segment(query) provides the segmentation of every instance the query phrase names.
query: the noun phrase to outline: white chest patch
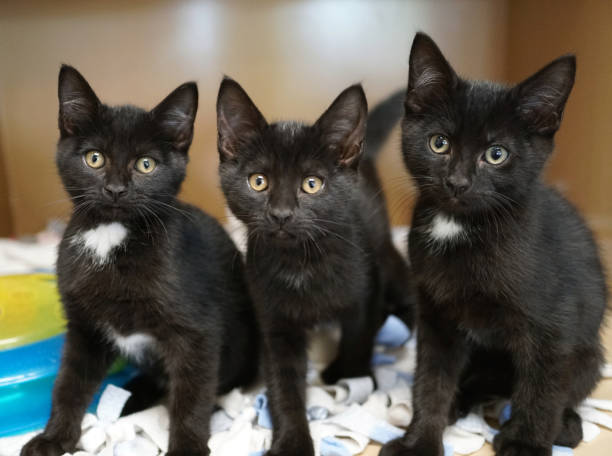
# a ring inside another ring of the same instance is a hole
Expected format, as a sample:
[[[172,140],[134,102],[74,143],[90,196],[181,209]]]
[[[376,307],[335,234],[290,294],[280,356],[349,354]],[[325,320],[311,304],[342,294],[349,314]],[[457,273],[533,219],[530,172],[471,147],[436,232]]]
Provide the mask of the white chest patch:
[[[152,350],[155,343],[155,338],[149,334],[143,333],[135,333],[125,336],[120,335],[112,329],[108,329],[109,338],[124,356],[137,361],[141,361],[145,356],[148,351]]]
[[[127,237],[128,231],[122,223],[114,222],[109,224],[102,224],[92,229],[80,233],[75,236],[74,243],[79,245],[94,256],[95,260],[100,264],[106,264],[109,260],[111,251],[122,244]]]
[[[452,218],[442,214],[437,214],[432,220],[430,228],[430,235],[434,240],[441,241],[446,241],[459,238],[465,235],[465,230],[461,225]]]

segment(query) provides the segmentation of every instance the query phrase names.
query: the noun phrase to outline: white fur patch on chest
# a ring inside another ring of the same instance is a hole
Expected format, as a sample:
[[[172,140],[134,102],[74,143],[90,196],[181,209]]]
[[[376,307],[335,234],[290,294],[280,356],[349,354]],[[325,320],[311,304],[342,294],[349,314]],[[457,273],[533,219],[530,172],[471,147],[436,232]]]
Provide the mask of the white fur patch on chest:
[[[107,332],[110,340],[119,350],[125,357],[138,361],[142,361],[148,351],[149,352],[154,349],[155,341],[154,337],[145,333],[134,333],[127,336],[123,336],[119,334],[114,330],[109,328]]]
[[[112,250],[122,245],[127,237],[128,231],[126,227],[120,223],[116,222],[106,224],[102,224],[94,228],[77,234],[74,239],[73,243],[81,246],[84,250],[93,255],[96,262],[103,265],[109,261]]]
[[[450,241],[465,236],[465,230],[456,220],[451,217],[438,213],[433,219],[430,226],[429,234],[434,240],[441,241]]]

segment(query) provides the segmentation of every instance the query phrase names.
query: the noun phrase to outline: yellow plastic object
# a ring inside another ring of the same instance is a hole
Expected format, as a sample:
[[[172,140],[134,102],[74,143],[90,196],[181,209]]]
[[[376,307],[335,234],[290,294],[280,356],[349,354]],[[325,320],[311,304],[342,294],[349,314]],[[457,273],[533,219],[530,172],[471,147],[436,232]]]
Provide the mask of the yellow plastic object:
[[[25,275],[0,276],[0,350],[12,348],[39,341],[64,332],[66,323],[57,287],[56,275],[48,274],[29,274]]]

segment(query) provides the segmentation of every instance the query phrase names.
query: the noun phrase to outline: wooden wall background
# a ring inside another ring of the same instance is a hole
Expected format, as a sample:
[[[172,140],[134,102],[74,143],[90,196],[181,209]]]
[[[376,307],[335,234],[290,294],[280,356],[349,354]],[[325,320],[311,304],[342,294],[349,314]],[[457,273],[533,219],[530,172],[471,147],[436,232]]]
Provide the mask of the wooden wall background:
[[[561,129],[556,137],[557,147],[548,169],[549,180],[562,190],[584,213],[595,230],[608,239],[612,239],[612,155],[607,139],[612,132],[612,27],[612,1],[603,0],[561,1],[555,0],[513,0],[509,6],[508,28],[509,32],[507,70],[509,80],[518,81],[556,57],[569,52],[575,53],[577,57],[577,73],[575,86],[567,104]]]
[[[12,221],[11,212],[9,204],[8,193],[7,176],[2,149],[0,146],[0,236],[4,235],[5,236],[10,234],[13,232],[12,227]],[[1,136],[0,138],[0,145],[1,143]]]
[[[218,185],[214,102],[221,77],[226,73],[242,83],[268,119],[291,118],[312,122],[343,88],[354,82],[363,82],[371,106],[396,89],[405,86],[409,48],[415,31],[422,30],[432,34],[459,72],[469,77],[517,82],[562,53],[572,51],[578,53],[578,79],[558,141],[558,149],[549,174],[590,217],[603,226],[610,225],[612,180],[608,136],[612,122],[612,30],[607,26],[612,17],[612,1],[428,0],[228,1],[158,1],[152,0],[89,2],[73,0],[43,1],[5,1],[0,4],[0,235],[21,235],[42,230],[49,218],[65,218],[69,212],[53,161],[57,130],[57,74],[62,61],[74,65],[83,73],[102,100],[112,104],[131,103],[150,108],[184,80],[197,80],[200,90],[200,105],[188,176],[181,196],[222,219],[225,207]],[[380,163],[394,223],[406,223],[409,216],[411,187],[398,155],[399,139],[397,130],[383,152]]]

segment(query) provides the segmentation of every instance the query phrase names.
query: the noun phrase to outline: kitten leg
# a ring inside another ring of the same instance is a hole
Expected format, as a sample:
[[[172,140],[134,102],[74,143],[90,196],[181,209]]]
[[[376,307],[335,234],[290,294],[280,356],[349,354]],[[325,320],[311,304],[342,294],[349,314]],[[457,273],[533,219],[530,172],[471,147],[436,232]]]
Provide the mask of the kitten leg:
[[[601,372],[600,367],[604,361],[604,357],[598,337],[597,344],[576,350],[568,364],[573,366],[572,384],[569,392],[562,419],[562,428],[554,441],[555,445],[574,447],[578,445],[583,438],[581,418],[574,410],[590,393],[595,387],[601,376]]]
[[[460,418],[465,417],[473,407],[498,398],[510,398],[513,387],[513,370],[511,357],[506,351],[494,350],[477,346],[473,346],[470,351],[470,358],[462,373],[455,398],[449,416],[449,425],[455,422]]]
[[[304,329],[284,322],[277,327],[264,329],[264,366],[269,399],[269,403],[273,424],[273,438],[271,450],[267,452],[265,456],[314,456],[313,442],[310,436],[305,407],[305,394],[307,362],[306,348],[307,344],[307,338]]]
[[[341,338],[337,357],[321,374],[323,381],[328,384],[335,384],[339,379],[346,378],[368,376],[372,377],[371,362],[376,334],[382,323],[381,300],[377,295],[369,304],[369,314],[363,309],[344,316],[341,322]]]
[[[443,320],[428,302],[422,302],[417,328],[417,363],[413,395],[414,417],[404,436],[385,444],[379,456],[443,456],[442,434],[448,422],[448,416],[462,369],[466,363],[468,356],[467,343],[452,324]]]
[[[220,340],[220,336],[210,334],[206,337],[196,334],[185,334],[184,329],[181,337],[176,337],[168,342],[165,355],[166,369],[169,376],[169,390],[168,403],[170,422],[170,430],[167,456],[191,455],[206,456],[210,454],[208,443],[210,436],[210,420],[214,407],[218,382],[219,364],[219,350],[214,341]]]
[[[73,452],[81,434],[81,422],[94,393],[107,373],[115,355],[109,344],[96,334],[69,323],[64,345],[61,366],[53,388],[52,408],[50,418],[43,432],[28,442],[21,451],[21,456],[59,456],[67,452]]]
[[[503,426],[494,440],[494,448],[498,456],[550,456],[552,452],[552,444],[562,428],[563,411],[566,403],[570,376],[573,375],[564,358],[552,352],[553,348],[546,349],[552,344],[536,340],[529,344],[528,338],[522,338],[522,347],[514,348],[515,384],[511,399],[512,407],[512,416]]]

